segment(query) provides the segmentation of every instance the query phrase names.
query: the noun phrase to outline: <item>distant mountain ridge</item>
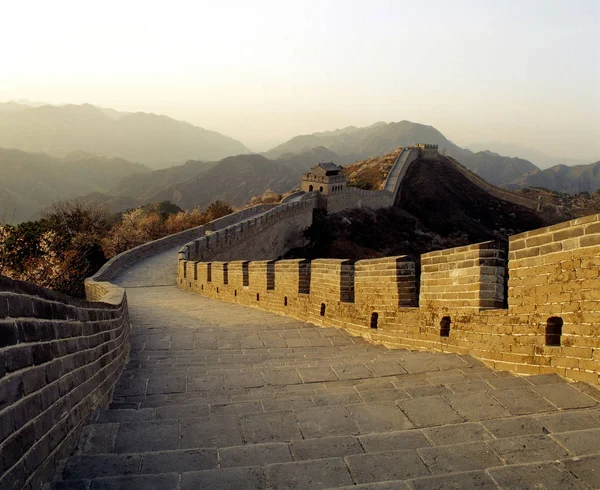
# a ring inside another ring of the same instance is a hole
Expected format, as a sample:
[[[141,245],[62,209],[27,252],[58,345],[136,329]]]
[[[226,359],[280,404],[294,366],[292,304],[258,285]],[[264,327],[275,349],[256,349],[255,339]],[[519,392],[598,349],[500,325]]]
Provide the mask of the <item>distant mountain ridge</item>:
[[[404,121],[387,123],[379,122],[363,128],[349,127],[337,130],[298,136],[264,153],[269,158],[275,159],[286,153],[295,153],[316,147],[323,147],[338,154],[340,159],[337,163],[345,164],[388,153],[400,146],[408,146],[417,143],[437,144],[440,151],[456,158],[460,163],[495,185],[502,186],[510,183],[526,173],[538,169],[531,162],[522,159],[505,157],[489,152],[474,152],[460,147],[449,140],[438,130],[434,127],[404,120]]]
[[[27,107],[16,103],[0,104],[0,147],[18,149],[29,152],[41,152],[60,157],[73,151],[83,151],[139,162],[155,168],[163,168],[192,159],[214,161],[232,155],[250,153],[249,149],[239,141],[214,131],[207,130],[166,116],[144,113],[122,113],[111,109],[99,108],[89,104],[77,105]]]
[[[131,174],[149,172],[149,168],[141,164],[129,162],[120,158],[109,158],[81,152],[70,154],[61,160],[42,153],[29,153],[18,150],[0,148],[0,222],[18,222],[37,218],[40,211],[57,200],[68,199],[94,192],[106,193],[123,178]]]
[[[522,176],[505,187],[512,189],[520,189],[528,187],[541,187],[553,191],[574,194],[582,192],[593,192],[600,189],[600,161],[586,165],[577,165],[573,166],[559,165],[554,166],[545,170],[537,169]]]

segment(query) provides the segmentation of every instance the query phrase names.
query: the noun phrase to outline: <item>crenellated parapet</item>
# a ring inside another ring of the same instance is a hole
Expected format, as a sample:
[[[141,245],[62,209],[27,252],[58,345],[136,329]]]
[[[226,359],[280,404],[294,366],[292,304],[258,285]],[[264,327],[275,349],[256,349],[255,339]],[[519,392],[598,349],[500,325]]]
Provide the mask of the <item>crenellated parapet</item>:
[[[180,261],[179,286],[209,297],[259,308],[317,324],[345,328],[353,334],[393,347],[469,354],[496,368],[523,374],[558,373],[571,379],[599,383],[600,364],[600,215],[594,215],[510,237],[509,252],[493,241],[423,254],[418,260],[403,256],[361,260],[355,263],[341,259],[260,261],[204,262]],[[208,270],[216,265],[221,270],[227,269],[229,278],[226,282],[223,274],[198,274],[198,279],[191,280],[189,271],[182,277],[190,263],[199,270]]]

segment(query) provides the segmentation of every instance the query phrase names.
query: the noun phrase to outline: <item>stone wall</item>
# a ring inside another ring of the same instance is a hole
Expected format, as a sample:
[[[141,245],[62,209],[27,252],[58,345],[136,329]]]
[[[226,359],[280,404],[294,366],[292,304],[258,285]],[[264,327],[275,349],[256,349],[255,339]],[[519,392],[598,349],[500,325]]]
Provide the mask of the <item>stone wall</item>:
[[[504,306],[505,293],[506,257],[505,251],[500,246],[493,242],[485,242],[467,246],[427,253],[421,256],[421,263],[422,269],[420,295],[420,307],[425,308],[434,308],[444,306],[450,306],[456,308],[500,308]]]
[[[329,195],[327,198],[326,208],[329,213],[336,213],[348,209],[364,208],[369,209],[378,209],[390,207],[394,204],[394,195],[386,191],[372,191],[360,189],[353,187],[345,187],[343,192]]]
[[[1,456],[0,489],[38,489],[52,477],[59,460],[68,456],[78,441],[81,429],[92,412],[110,401],[115,384],[127,356],[129,332],[127,301],[123,290],[106,288],[105,292],[114,303],[94,303],[65,296],[37,286],[0,276],[0,452]]]
[[[208,232],[224,228],[245,219],[265,212],[277,206],[276,204],[261,204],[231,214],[210,222],[205,225],[193,228],[149,242],[123,252],[109,260],[98,272],[85,281],[86,297],[90,300],[100,300],[111,288],[110,281],[123,272],[127,268],[144,259],[204,235]]]
[[[445,156],[450,162],[454,169],[458,171],[469,180],[486,192],[497,198],[532,209],[537,209],[537,201],[525,197],[497,187],[489,183],[481,177],[468,169],[461,164],[454,158],[447,155]]]
[[[312,214],[317,200],[313,198],[279,205],[257,216],[246,219],[199,238],[183,246],[179,253],[179,257],[188,260],[204,261],[208,260],[227,261],[242,258],[252,260],[270,259],[279,257],[292,248],[300,246],[304,243],[303,233],[312,223]]]
[[[506,252],[491,242],[424,254],[419,265],[405,257],[362,260],[353,265],[348,261],[331,259],[308,262],[301,260],[275,262],[270,270],[263,261],[255,266],[253,262],[239,261],[229,263],[228,271],[236,270],[235,280],[226,285],[219,278],[198,274],[198,279],[183,278],[183,270],[190,264],[200,270],[210,265],[180,260],[179,287],[210,297],[263,309],[317,324],[345,328],[353,334],[393,347],[428,350],[473,355],[494,368],[524,374],[556,373],[571,379],[599,384],[600,359],[600,214],[513,236],[510,240],[507,269],[505,265]],[[268,288],[267,279],[271,273],[273,278]],[[244,268],[257,273],[243,273]]]

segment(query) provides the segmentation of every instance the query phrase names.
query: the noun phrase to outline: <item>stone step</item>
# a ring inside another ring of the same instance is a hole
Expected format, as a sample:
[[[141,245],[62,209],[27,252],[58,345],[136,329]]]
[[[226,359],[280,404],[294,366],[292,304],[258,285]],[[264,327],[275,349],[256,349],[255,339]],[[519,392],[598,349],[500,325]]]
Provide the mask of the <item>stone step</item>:
[[[547,472],[545,483],[557,481],[565,483],[550,488],[597,488],[598,475],[594,472],[600,460],[597,443],[600,432],[598,418],[595,429],[572,431],[548,435],[542,428],[508,419],[503,420],[506,437],[494,438],[494,423],[467,423],[427,429],[377,433],[359,436],[343,436],[294,440],[286,442],[238,445],[219,448],[214,447],[110,454],[77,455],[69,458],[62,473],[63,482],[55,482],[53,489],[89,488],[90,480],[94,480],[98,488],[153,488],[154,482],[162,481],[167,486],[180,479],[163,478],[164,473],[182,475],[182,482],[208,483],[210,477],[234,478],[239,474],[267,475],[272,488],[312,488],[309,481],[324,481],[332,488],[359,483],[386,482],[394,488],[404,488],[398,482],[409,481],[413,488],[446,488],[440,479],[456,488],[497,488],[489,485],[492,481],[512,482],[502,488],[535,488],[516,484],[520,480],[534,482]],[[521,435],[514,435],[520,426]]]

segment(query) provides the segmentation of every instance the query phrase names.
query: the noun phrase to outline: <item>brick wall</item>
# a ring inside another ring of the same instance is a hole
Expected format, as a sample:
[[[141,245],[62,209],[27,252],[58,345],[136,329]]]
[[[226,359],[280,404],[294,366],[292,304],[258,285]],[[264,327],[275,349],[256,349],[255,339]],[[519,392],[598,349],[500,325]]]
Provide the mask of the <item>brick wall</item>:
[[[595,215],[514,236],[510,239],[508,268],[505,267],[505,252],[491,242],[424,254],[420,263],[420,305],[416,305],[419,275],[417,264],[403,256],[352,262],[333,259],[279,261],[274,264],[275,277],[273,289],[265,289],[264,267],[248,263],[249,270],[263,270],[259,275],[251,274],[247,285],[212,283],[212,288],[202,290],[197,284],[181,281],[181,265],[179,286],[207,296],[263,309],[318,324],[345,328],[353,334],[393,347],[471,354],[493,367],[522,374],[557,373],[571,379],[599,383],[600,366],[600,215]],[[548,345],[547,326],[556,333],[556,325],[561,322],[558,345]],[[506,270],[509,274],[507,306],[504,298]],[[228,268],[240,267],[246,262],[231,262]]]
[[[394,204],[394,195],[386,191],[372,191],[360,189],[352,187],[346,187],[340,194],[331,194],[327,197],[326,206],[328,213],[334,213],[349,209],[363,208],[372,209],[378,209],[390,207]]]
[[[477,244],[427,253],[421,256],[421,262],[422,268],[419,305],[423,308],[435,308],[446,305],[456,308],[500,308],[504,305],[505,293],[505,279],[506,263],[504,250],[493,242],[484,242]]]
[[[243,256],[244,259],[257,260],[276,258],[282,255],[289,250],[304,243],[303,231],[312,224],[312,213],[317,201],[316,197],[298,202],[286,203],[246,219],[242,219],[213,233],[205,235],[183,246],[179,252],[180,259],[202,261],[211,260],[230,261]]]
[[[0,489],[37,489],[52,477],[58,461],[69,455],[77,442],[84,423],[95,409],[108,403],[128,350],[129,324],[126,297],[122,289],[118,292],[100,284],[96,285],[99,293],[120,299],[113,304],[90,302],[68,297],[37,286],[0,276],[0,452],[1,456]]]

